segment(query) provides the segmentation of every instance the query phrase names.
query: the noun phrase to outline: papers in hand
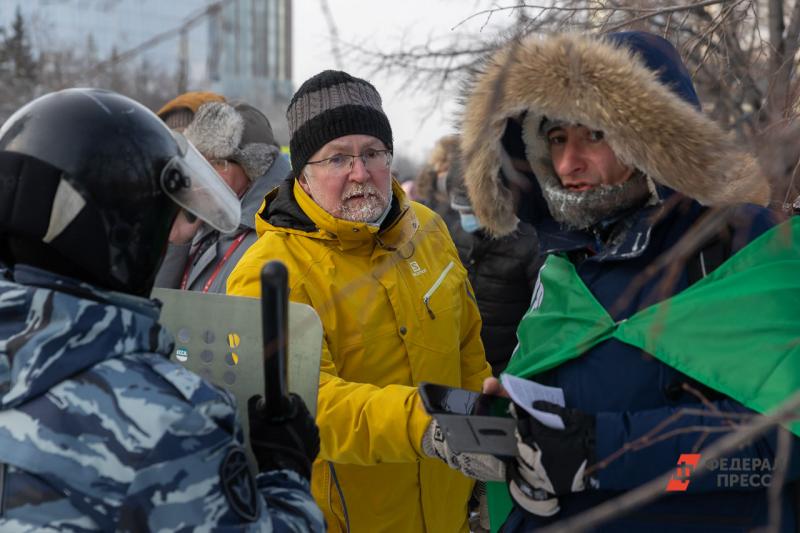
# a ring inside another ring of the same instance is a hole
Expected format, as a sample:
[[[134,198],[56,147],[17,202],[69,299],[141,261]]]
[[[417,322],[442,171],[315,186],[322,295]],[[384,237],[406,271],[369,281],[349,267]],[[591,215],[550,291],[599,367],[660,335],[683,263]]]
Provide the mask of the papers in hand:
[[[500,380],[502,384],[512,401],[544,425],[554,429],[566,429],[560,416],[532,408],[534,401],[542,400],[562,406],[566,406],[562,388],[544,386],[533,381],[502,373]]]

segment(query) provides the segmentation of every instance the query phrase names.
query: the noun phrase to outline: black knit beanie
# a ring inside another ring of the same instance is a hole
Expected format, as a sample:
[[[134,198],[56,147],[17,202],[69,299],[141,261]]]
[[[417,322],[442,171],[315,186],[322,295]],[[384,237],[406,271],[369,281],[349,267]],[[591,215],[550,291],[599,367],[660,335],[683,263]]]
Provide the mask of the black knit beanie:
[[[381,98],[374,86],[365,80],[354,77],[342,71],[326,70],[305,81],[292,98],[287,110],[287,117],[290,133],[290,146],[292,170],[293,176],[297,177],[311,156],[330,141],[343,136],[355,134],[370,135],[382,141],[391,153],[393,149],[391,126],[381,107]]]

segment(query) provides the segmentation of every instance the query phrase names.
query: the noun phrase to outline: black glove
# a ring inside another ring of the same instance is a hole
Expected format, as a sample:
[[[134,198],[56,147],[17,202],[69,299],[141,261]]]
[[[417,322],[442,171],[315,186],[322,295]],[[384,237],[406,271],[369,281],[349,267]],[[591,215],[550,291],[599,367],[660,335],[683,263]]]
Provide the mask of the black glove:
[[[287,411],[288,415],[278,419],[267,418],[260,395],[251,397],[248,402],[248,412],[250,428],[250,443],[258,464],[259,472],[280,469],[291,469],[307,479],[311,478],[311,466],[319,452],[320,446],[319,431],[304,402],[297,394],[291,394]]]
[[[517,430],[519,456],[513,466],[524,481],[534,489],[540,489],[551,495],[558,496],[583,491],[586,487],[586,479],[585,472],[587,465],[595,463],[595,417],[575,409],[569,409],[544,401],[537,401],[532,405],[535,409],[560,415],[566,429],[560,430],[547,427],[520,408],[515,408],[515,415],[518,419]],[[589,480],[590,485],[597,482]]]

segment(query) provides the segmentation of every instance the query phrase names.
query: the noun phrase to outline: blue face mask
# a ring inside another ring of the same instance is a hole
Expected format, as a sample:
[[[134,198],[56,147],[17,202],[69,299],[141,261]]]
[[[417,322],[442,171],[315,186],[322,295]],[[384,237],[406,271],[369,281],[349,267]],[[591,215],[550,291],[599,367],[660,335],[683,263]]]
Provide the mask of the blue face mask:
[[[388,200],[387,206],[383,213],[375,221],[368,223],[371,225],[377,226],[379,227],[387,216],[390,211],[392,206],[393,194],[392,188],[390,183],[389,189]]]
[[[475,215],[471,213],[459,213],[461,225],[464,231],[468,233],[473,233],[483,227]]]

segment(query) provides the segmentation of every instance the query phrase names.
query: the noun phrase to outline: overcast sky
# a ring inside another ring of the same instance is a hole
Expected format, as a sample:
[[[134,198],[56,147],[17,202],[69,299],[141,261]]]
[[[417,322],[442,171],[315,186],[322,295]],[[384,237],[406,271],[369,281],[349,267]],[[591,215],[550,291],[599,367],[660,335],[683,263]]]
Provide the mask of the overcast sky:
[[[451,33],[451,28],[479,9],[475,0],[402,0],[398,1],[328,0],[341,40],[371,46],[382,51],[393,50],[403,38],[406,43],[424,43],[429,37],[442,38]],[[429,113],[432,95],[419,93],[410,95],[402,93],[403,80],[379,75],[371,77],[369,69],[350,60],[345,56],[342,69],[357,77],[368,77],[381,94],[392,127],[395,140],[395,151],[420,160],[426,157],[435,140],[445,134],[454,132],[454,122],[457,105],[452,97],[446,99],[433,114]],[[306,79],[327,68],[336,68],[332,53],[329,30],[318,0],[295,0],[293,4],[293,29],[294,79],[296,88]],[[478,31],[483,21],[474,20],[462,29]],[[503,23],[503,17],[498,17],[498,23]]]

